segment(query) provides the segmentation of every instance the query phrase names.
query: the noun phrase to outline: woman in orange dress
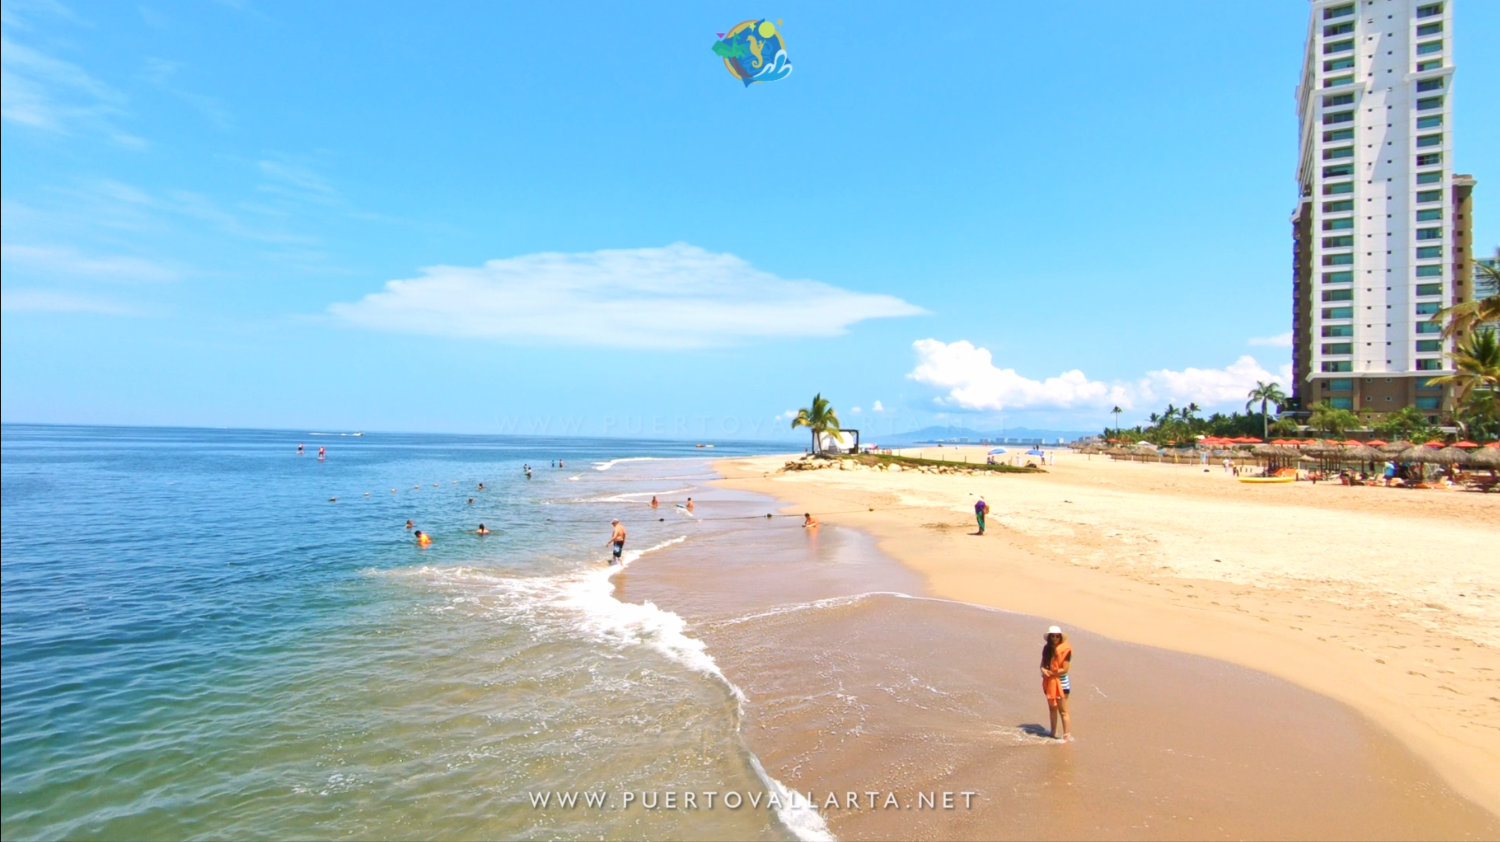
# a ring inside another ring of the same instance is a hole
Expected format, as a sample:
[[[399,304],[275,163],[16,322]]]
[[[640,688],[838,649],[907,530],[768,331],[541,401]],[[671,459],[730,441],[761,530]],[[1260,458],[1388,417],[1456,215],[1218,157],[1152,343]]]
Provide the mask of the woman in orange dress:
[[[1048,702],[1052,738],[1067,740],[1070,736],[1070,720],[1068,708],[1069,688],[1065,687],[1071,663],[1072,648],[1059,626],[1049,627],[1041,660],[1042,688]],[[1059,717],[1061,718],[1062,730],[1060,737],[1057,729]]]

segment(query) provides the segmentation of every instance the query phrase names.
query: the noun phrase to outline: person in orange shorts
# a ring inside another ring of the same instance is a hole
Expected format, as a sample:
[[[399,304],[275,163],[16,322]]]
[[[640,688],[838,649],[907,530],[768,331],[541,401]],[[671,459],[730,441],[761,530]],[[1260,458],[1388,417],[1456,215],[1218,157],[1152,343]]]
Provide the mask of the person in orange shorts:
[[[819,522],[809,513],[804,513],[804,519],[803,528],[806,529],[816,530],[819,526]]]
[[[1049,627],[1041,661],[1042,687],[1048,701],[1051,735],[1054,739],[1070,739],[1070,720],[1068,708],[1068,698],[1070,690],[1068,679],[1071,664],[1072,648],[1059,626]],[[1063,731],[1059,737],[1057,728],[1060,717]]]
[[[428,547],[432,542],[430,536],[420,530],[416,530],[414,536],[419,547]]]

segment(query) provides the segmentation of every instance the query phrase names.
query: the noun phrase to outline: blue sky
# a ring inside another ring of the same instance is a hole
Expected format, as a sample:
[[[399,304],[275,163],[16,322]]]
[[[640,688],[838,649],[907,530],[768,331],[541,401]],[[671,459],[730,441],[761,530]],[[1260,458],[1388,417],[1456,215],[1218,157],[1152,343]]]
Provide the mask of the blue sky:
[[[4,4],[0,352],[0,415],[5,421],[732,438],[791,437],[786,415],[820,391],[867,437],[925,426],[1104,428],[1118,402],[1127,425],[1171,401],[1234,409],[1255,379],[1286,379],[1296,140],[1294,99],[1308,14],[1305,1],[1205,2],[977,4],[480,3],[120,2],[9,0]],[[1500,60],[1484,39],[1500,31],[1500,3],[1467,0],[1454,11],[1456,169],[1477,175],[1476,246],[1487,252],[1500,243],[1500,155]],[[794,72],[785,80],[743,88],[711,52],[716,33],[760,15],[779,20]]]

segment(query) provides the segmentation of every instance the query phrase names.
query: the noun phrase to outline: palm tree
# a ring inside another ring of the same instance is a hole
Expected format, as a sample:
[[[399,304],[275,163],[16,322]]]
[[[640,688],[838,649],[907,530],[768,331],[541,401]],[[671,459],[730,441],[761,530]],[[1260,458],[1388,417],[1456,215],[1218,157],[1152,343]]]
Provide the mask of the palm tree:
[[[1358,416],[1350,410],[1335,408],[1325,401],[1313,405],[1309,419],[1309,426],[1322,430],[1334,436],[1340,435],[1346,430],[1354,427],[1359,424]]]
[[[820,392],[814,396],[811,407],[798,410],[798,415],[790,422],[793,429],[802,426],[810,427],[812,438],[812,452],[817,453],[821,451],[821,434],[830,433],[836,436],[840,433],[840,423],[828,400],[822,398]]]
[[[1440,310],[1430,318],[1430,322],[1443,324],[1442,336],[1446,338],[1471,333],[1482,324],[1490,322],[1500,321],[1500,295],[1493,295],[1486,298],[1468,301]],[[1500,269],[1481,263],[1475,265],[1481,273],[1488,275],[1491,283],[1500,284]]]
[[[1116,421],[1115,433],[1117,439],[1119,435],[1119,417],[1122,412],[1121,406],[1115,405],[1111,411],[1115,417]]]
[[[1453,383],[1455,400],[1459,404],[1465,403],[1471,394],[1477,390],[1500,391],[1500,341],[1495,330],[1487,329],[1471,333],[1450,355],[1456,370],[1454,374],[1432,378],[1429,383]]]
[[[1248,399],[1246,405],[1247,412],[1251,410],[1254,404],[1259,401],[1263,424],[1263,438],[1267,438],[1269,434],[1269,426],[1267,408],[1269,404],[1275,404],[1278,412],[1288,399],[1278,383],[1274,381],[1268,383],[1261,381],[1257,381],[1257,386],[1248,392]]]

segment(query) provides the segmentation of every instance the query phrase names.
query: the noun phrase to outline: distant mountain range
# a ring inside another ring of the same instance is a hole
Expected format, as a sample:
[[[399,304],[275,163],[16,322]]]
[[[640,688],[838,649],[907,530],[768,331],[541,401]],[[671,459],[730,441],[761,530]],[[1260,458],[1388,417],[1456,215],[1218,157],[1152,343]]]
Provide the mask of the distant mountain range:
[[[978,443],[982,440],[996,442],[1006,440],[1041,440],[1051,442],[1061,441],[1068,442],[1098,434],[1098,430],[1084,431],[1076,430],[1036,429],[1023,427],[1009,428],[1002,431],[982,431],[969,428],[952,426],[929,426],[918,430],[881,436],[878,440],[880,444],[943,442],[966,439],[971,443]]]

